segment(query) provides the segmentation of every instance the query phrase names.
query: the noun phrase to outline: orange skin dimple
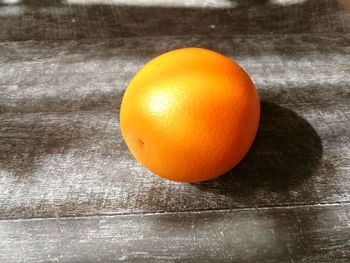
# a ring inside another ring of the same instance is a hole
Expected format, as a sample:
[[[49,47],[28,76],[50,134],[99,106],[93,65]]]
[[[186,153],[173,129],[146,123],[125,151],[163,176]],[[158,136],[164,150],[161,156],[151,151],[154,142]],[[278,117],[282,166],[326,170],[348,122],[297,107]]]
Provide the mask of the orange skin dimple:
[[[258,96],[254,85],[245,71],[237,64],[225,56],[209,50],[198,48],[185,48],[172,51],[159,56],[149,62],[134,76],[127,89],[122,101],[120,113],[120,121],[122,134],[130,150],[137,160],[157,175],[170,180],[182,182],[198,182],[208,180],[221,175],[231,169],[241,161],[251,147],[257,131],[260,114],[260,105]]]

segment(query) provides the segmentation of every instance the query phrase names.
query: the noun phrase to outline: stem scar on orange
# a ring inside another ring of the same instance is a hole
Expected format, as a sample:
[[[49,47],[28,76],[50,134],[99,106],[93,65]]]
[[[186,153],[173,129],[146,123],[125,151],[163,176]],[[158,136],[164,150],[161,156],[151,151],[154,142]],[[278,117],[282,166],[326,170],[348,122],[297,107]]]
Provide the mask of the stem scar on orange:
[[[154,173],[166,179],[181,182],[198,182],[208,180],[222,175],[240,162],[251,147],[257,131],[260,114],[260,104],[258,95],[253,83],[245,71],[237,64],[225,56],[210,50],[199,48],[184,48],[165,53],[148,62],[134,77],[127,88],[122,101],[120,112],[120,124],[122,134],[128,147],[137,160]]]

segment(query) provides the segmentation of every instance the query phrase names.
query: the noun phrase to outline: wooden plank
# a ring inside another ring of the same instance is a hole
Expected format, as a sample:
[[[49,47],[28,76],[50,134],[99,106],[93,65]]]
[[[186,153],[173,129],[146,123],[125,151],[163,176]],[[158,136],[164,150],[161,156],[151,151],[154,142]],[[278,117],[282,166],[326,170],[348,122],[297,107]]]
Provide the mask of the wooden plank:
[[[21,262],[114,262],[118,261],[131,262],[258,262],[348,262],[350,255],[350,204],[341,205],[283,208],[252,209],[228,211],[211,211],[203,213],[190,212],[175,214],[170,213],[160,214],[114,216],[110,217],[89,217],[85,218],[0,221],[0,261],[4,263]]]
[[[203,35],[207,36],[220,35],[272,33],[309,33],[332,32],[349,32],[350,26],[349,6],[346,0],[335,1],[331,0],[317,0],[299,1],[295,4],[280,4],[284,1],[225,1],[225,6],[215,5],[215,1],[192,1],[190,2],[203,2],[197,7],[187,7],[183,4],[175,4],[175,7],[158,5],[147,0],[149,6],[125,5],[116,5],[111,1],[92,1],[96,4],[88,4],[83,1],[67,1],[73,4],[68,4],[64,1],[59,0],[41,1],[30,1],[26,0],[11,4],[0,3],[0,41],[5,41],[77,39],[107,39],[124,36]],[[206,2],[211,4],[211,8],[200,8],[206,6]]]
[[[0,60],[6,62],[0,64],[0,164],[0,218],[43,217],[129,213],[133,212],[180,211],[327,203],[341,203],[350,201],[349,155],[350,151],[349,126],[350,107],[349,86],[349,35],[326,34],[317,36],[290,35],[286,36],[268,36],[204,39],[200,37],[187,38],[169,37],[116,39],[108,42],[76,41],[1,43]],[[263,100],[261,125],[254,147],[244,161],[227,175],[217,180],[198,185],[172,183],[156,177],[136,163],[128,151],[119,132],[118,111],[121,98],[128,81],[138,68],[152,56],[166,50],[195,43],[216,49],[235,58],[251,75]],[[159,48],[156,43],[164,43]]]
[[[27,112],[60,111],[88,109],[99,107],[114,109],[119,105],[116,101],[126,87],[128,82],[140,67],[151,58],[163,52],[181,47],[200,46],[216,50],[232,57],[250,74],[257,87],[263,93],[267,91],[277,97],[275,103],[303,103],[308,101],[312,103],[320,103],[324,102],[333,103],[337,100],[344,100],[349,98],[342,95],[348,91],[349,80],[349,56],[350,34],[326,34],[316,36],[302,35],[272,36],[268,35],[231,37],[191,37],[123,38],[106,41],[65,41],[0,43],[0,112]],[[316,99],[312,98],[314,93],[322,89],[327,89],[328,96],[321,95]],[[295,90],[304,94],[295,99]]]
[[[154,262],[212,262],[347,262],[350,257],[350,165],[350,97],[349,82],[350,10],[347,1],[316,0],[300,1],[296,4],[282,5],[282,1],[221,1],[191,1],[192,7],[186,6],[189,2],[172,0],[159,6],[157,0],[147,1],[147,6],[132,6],[125,0],[101,0],[92,5],[90,0],[10,1],[0,1],[0,262],[112,262],[119,261]],[[135,161],[128,151],[120,135],[118,117],[120,101],[127,83],[140,66],[152,57],[168,50],[186,46],[202,46],[227,54],[239,62],[253,78],[263,102],[260,129],[252,150],[240,165],[219,179],[200,184],[179,184],[157,178]]]
[[[1,115],[0,137],[2,142],[0,146],[1,175],[0,180],[0,218],[67,216],[159,211],[178,211],[273,206],[280,205],[348,202],[350,198],[349,165],[349,122],[344,122],[344,114],[349,116],[350,112],[348,105],[315,107],[308,105],[298,108],[307,117],[308,121],[293,111],[273,103],[263,103],[262,108],[262,119],[259,133],[253,148],[243,162],[224,177],[201,184],[182,184],[166,181],[156,177],[138,164],[130,155],[120,135],[117,112],[91,111],[67,113],[7,114]],[[308,122],[317,123],[317,132]]]

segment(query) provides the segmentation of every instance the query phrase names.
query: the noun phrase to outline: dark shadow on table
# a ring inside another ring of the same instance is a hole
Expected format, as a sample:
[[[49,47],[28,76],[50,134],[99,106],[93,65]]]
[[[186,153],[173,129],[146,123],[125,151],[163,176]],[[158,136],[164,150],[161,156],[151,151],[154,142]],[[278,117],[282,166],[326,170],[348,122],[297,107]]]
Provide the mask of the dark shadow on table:
[[[236,208],[245,208],[277,206],[286,207],[290,204],[296,206],[300,202],[307,202],[300,204],[307,205],[310,200],[316,200],[313,177],[321,170],[323,149],[320,137],[311,125],[302,117],[290,109],[273,103],[261,102],[261,117],[259,129],[254,143],[250,151],[240,164],[224,175],[216,179],[194,185],[201,190],[232,197],[232,202],[236,202]],[[282,212],[274,209],[268,212],[269,217],[273,222],[271,230],[276,241],[276,245],[260,255],[262,259],[274,254],[278,258],[293,258],[293,253],[307,255],[308,251],[312,251],[314,245],[318,239],[317,233],[313,233],[310,229],[314,229],[313,223],[318,220],[319,214],[315,211],[310,219],[306,216],[300,221],[296,221],[291,217],[286,217],[286,211]],[[256,218],[256,224],[267,219],[258,214]],[[329,176],[332,176],[332,168],[328,167]],[[245,230],[237,230],[239,237]],[[272,201],[269,206],[269,196]],[[267,230],[261,229],[262,233]]]
[[[226,174],[216,179],[194,185],[205,191],[212,191],[222,194],[241,198],[254,196],[255,194],[265,190],[282,195],[291,193],[289,191],[300,191],[304,183],[309,180],[312,176],[320,167],[322,156],[322,146],[321,139],[311,125],[303,118],[288,108],[272,103],[263,102],[261,106],[261,117],[259,129],[254,143],[250,151],[241,163]],[[304,190],[312,194],[312,189],[302,189]],[[304,186],[310,187],[312,184],[309,183]]]

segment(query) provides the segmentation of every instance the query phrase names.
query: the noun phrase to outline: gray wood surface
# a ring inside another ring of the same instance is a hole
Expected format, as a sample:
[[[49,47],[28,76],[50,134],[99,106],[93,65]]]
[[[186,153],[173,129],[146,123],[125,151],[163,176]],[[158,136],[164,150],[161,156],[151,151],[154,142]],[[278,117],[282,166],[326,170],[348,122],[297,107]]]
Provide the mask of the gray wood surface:
[[[293,35],[288,37],[265,36],[246,38],[212,38],[209,42],[202,39],[166,38],[145,38],[142,45],[138,45],[140,38],[135,39],[111,40],[107,42],[88,41],[83,43],[74,41],[2,43],[1,59],[7,61],[0,66],[1,78],[1,113],[0,135],[3,142],[0,146],[1,167],[0,192],[0,218],[68,216],[160,211],[181,211],[266,206],[350,202],[349,154],[350,150],[349,128],[350,104],[349,90],[350,55],[347,51],[350,45],[349,35],[333,35],[320,37]],[[253,148],[245,160],[234,170],[222,178],[198,185],[180,184],[159,179],[140,166],[130,155],[120,135],[118,119],[119,103],[128,81],[141,65],[151,57],[165,50],[178,47],[185,42],[189,46],[201,42],[205,47],[220,43],[222,52],[235,58],[252,76],[263,102],[261,126]],[[158,41],[162,43],[160,50],[149,51],[149,46],[157,46]],[[284,45],[286,54],[275,49]],[[260,46],[252,41],[259,39]],[[332,53],[323,53],[328,48]],[[141,54],[151,54],[145,57]]]
[[[145,262],[150,261],[233,262],[350,262],[350,3],[345,0],[306,0],[282,5],[283,0],[199,1],[169,1],[165,6],[161,0],[132,2],[117,5],[120,0],[106,0],[90,5],[87,1],[31,0],[11,1],[0,0],[0,262]],[[262,101],[262,117],[258,134],[252,149],[242,163],[221,178],[200,184],[180,184],[158,178],[137,163],[128,151],[119,131],[119,105],[128,82],[145,62],[165,51],[187,46],[200,46],[216,50],[236,60],[252,77]]]
[[[61,219],[47,219],[2,221],[0,227],[2,236],[0,250],[0,262],[113,262],[117,261],[126,262],[308,262],[349,262],[350,244],[350,227],[348,223],[350,219],[350,205],[328,205],[305,207],[254,209],[197,213],[193,212],[161,214],[136,215]]]
[[[119,0],[89,1],[67,1],[74,4],[67,5],[64,0],[19,0],[19,5],[1,5],[0,23],[2,27],[0,34],[0,40],[27,40],[97,39],[107,39],[118,37],[177,35],[203,35],[207,37],[211,35],[254,34],[265,33],[269,34],[339,32],[350,32],[350,20],[347,0],[276,0],[272,1],[266,0],[205,0],[201,1],[196,0],[186,1],[198,3],[203,7],[208,3],[214,3],[208,8],[199,8],[187,7],[183,4],[172,1],[174,7],[161,5],[151,2],[168,2],[162,1],[145,0],[141,2],[150,4],[150,6],[133,5],[133,1],[124,1],[127,5],[112,5]],[[227,8],[215,7],[215,2],[226,3]],[[300,2],[296,4],[271,4],[271,2]],[[94,5],[84,4],[86,2],[94,2]]]

